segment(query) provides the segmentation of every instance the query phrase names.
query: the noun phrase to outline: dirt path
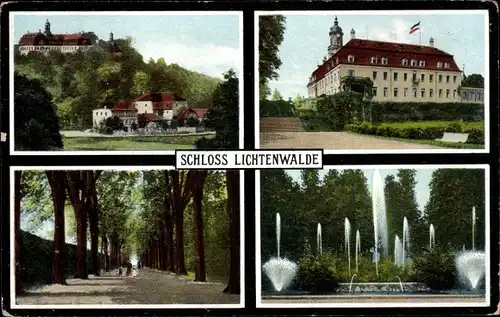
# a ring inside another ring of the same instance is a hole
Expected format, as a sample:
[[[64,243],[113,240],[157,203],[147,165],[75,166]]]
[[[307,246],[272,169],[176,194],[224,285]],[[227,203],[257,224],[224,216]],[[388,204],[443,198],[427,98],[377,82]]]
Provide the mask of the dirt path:
[[[137,277],[133,278],[115,276],[116,272],[109,273],[99,277],[90,276],[88,280],[68,279],[68,285],[45,285],[15,298],[18,305],[41,305],[48,304],[52,305],[85,304],[97,305],[102,304],[222,304],[238,304],[240,299],[239,295],[231,295],[223,293],[226,284],[220,283],[199,283],[180,277],[162,272],[158,272],[147,269],[141,269]]]
[[[439,149],[440,147],[417,143],[412,143],[393,140],[385,139],[362,135],[343,132],[281,132],[277,133],[260,133],[261,148],[274,148],[279,149],[288,148],[301,148],[303,149],[310,148],[331,150],[340,149],[338,150],[361,149]]]

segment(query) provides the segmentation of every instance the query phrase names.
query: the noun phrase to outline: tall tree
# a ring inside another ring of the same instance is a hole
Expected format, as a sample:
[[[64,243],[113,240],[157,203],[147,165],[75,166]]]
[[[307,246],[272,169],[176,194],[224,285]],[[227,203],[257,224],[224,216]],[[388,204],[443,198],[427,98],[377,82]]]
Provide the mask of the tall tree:
[[[228,196],[228,207],[227,207],[229,219],[230,233],[230,268],[228,284],[224,290],[224,292],[234,294],[240,294],[240,216],[240,178],[239,171],[228,170],[226,173],[226,184]]]
[[[277,71],[281,67],[282,62],[279,56],[279,48],[284,38],[284,34],[286,26],[286,18],[280,15],[259,16],[259,75],[260,99],[266,99],[268,91],[267,84],[269,80],[277,79],[279,76]]]
[[[46,173],[51,189],[51,193],[54,210],[54,229],[53,252],[52,277],[52,282],[56,284],[66,284],[64,273],[64,263],[65,255],[64,251],[65,247],[65,207],[66,195],[65,178],[66,176],[64,171],[48,171]]]
[[[463,79],[461,83],[461,87],[480,88],[484,88],[484,77],[480,74],[472,74],[468,76],[467,76]]]
[[[196,260],[195,277],[195,281],[206,281],[205,262],[204,233],[203,214],[203,186],[207,175],[207,171],[196,171],[195,174],[193,184],[193,199],[195,206],[195,244]]]
[[[283,98],[280,93],[277,89],[275,89],[272,96],[272,100],[274,101],[283,100]]]
[[[91,254],[90,273],[99,276],[100,274],[98,249],[99,239],[99,210],[97,198],[96,184],[96,180],[97,180],[102,171],[87,171],[86,176],[87,206],[89,221],[89,225],[91,241]]]

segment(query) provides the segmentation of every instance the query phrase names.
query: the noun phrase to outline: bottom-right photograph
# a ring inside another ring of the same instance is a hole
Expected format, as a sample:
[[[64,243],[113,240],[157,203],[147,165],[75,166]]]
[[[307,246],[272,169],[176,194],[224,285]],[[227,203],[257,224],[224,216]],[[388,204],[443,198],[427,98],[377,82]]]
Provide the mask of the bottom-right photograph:
[[[257,284],[257,307],[484,307],[490,305],[490,246],[489,165],[432,165],[362,166],[328,166],[321,170],[265,170],[257,172],[256,193],[257,240],[256,244]]]

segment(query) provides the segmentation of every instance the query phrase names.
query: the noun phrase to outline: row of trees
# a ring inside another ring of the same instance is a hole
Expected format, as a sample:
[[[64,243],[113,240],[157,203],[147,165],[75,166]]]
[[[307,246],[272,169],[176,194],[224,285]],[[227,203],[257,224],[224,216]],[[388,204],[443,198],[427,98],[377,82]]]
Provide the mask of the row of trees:
[[[180,274],[187,274],[188,269],[195,269],[195,281],[206,281],[205,238],[209,240],[209,254],[218,260],[217,266],[211,265],[212,272],[217,276],[229,277],[226,292],[239,293],[239,177],[238,171],[218,172],[194,171],[184,172],[174,171],[81,171],[15,171],[15,247],[17,282],[22,282],[19,277],[20,231],[21,210],[36,226],[49,219],[54,222],[53,238],[52,283],[65,284],[65,252],[66,234],[76,236],[76,267],[75,278],[87,279],[89,274],[99,275],[102,269],[107,271],[124,264],[135,254],[140,255],[141,262],[150,267],[171,271]],[[209,234],[205,233],[204,217],[208,207]],[[189,259],[186,267],[186,234],[188,238]],[[65,219],[74,219],[74,225],[67,228]],[[87,243],[90,239],[90,257],[87,257]],[[101,267],[100,254],[104,256],[104,267]],[[68,215],[67,206],[73,210],[73,215]],[[227,258],[217,256],[226,253]],[[209,188],[204,186],[208,180]]]
[[[15,61],[15,71],[32,79],[39,79],[42,85],[50,94],[52,100],[55,105],[62,129],[92,128],[92,109],[107,107],[111,108],[122,99],[132,99],[146,92],[154,92],[169,91],[174,92],[186,99],[191,107],[207,108],[212,104],[212,94],[221,80],[203,74],[187,70],[176,64],[169,64],[162,58],[156,60],[150,59],[145,63],[143,57],[133,46],[132,38],[114,40],[121,50],[121,54],[110,53],[105,47],[105,42],[95,46],[88,51],[71,54],[65,54],[55,51],[45,54],[38,52],[31,52],[27,55],[20,55],[16,50]]]
[[[373,221],[371,196],[364,173],[360,170],[331,170],[321,179],[317,170],[302,170],[300,184],[284,171],[278,170],[262,171],[261,199],[262,225],[262,258],[266,259],[276,255],[275,214],[280,212],[282,223],[281,254],[294,260],[299,260],[301,256],[309,250],[316,249],[316,233],[317,223],[322,223],[323,250],[344,250],[344,217],[349,218],[353,232],[360,231],[362,253],[367,254],[373,246]],[[415,193],[417,171],[400,169],[396,176],[390,175],[385,178],[385,191],[389,242],[391,255],[395,234],[402,238],[403,218],[407,218],[410,226],[411,252],[416,255],[429,244],[429,225],[432,223],[436,229],[436,243],[454,250],[461,250],[464,245],[471,249],[472,207],[475,206],[477,215],[475,244],[477,248],[484,248],[485,226],[484,217],[485,213],[484,170],[476,169],[439,169],[434,171],[429,185],[430,197],[424,210],[419,210]]]

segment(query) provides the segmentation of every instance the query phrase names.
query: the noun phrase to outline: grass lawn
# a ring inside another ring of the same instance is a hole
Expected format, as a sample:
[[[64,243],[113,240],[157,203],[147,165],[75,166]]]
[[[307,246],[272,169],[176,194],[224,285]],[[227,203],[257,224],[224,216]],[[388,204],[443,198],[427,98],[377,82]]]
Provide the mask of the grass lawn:
[[[155,136],[145,137],[141,136],[135,137],[63,137],[64,149],[67,150],[128,150],[132,151],[151,150],[171,150],[192,149],[195,141],[204,136],[197,136],[188,135],[184,136]],[[212,138],[214,135],[206,135],[207,138]]]
[[[438,127],[442,127],[447,128],[450,124],[458,122],[456,121],[413,121],[409,122],[400,122],[386,123],[374,124],[374,126],[383,126],[395,128],[413,128],[411,127],[417,128]],[[461,122],[462,127],[465,129],[469,129],[473,128],[484,130],[484,122]]]

